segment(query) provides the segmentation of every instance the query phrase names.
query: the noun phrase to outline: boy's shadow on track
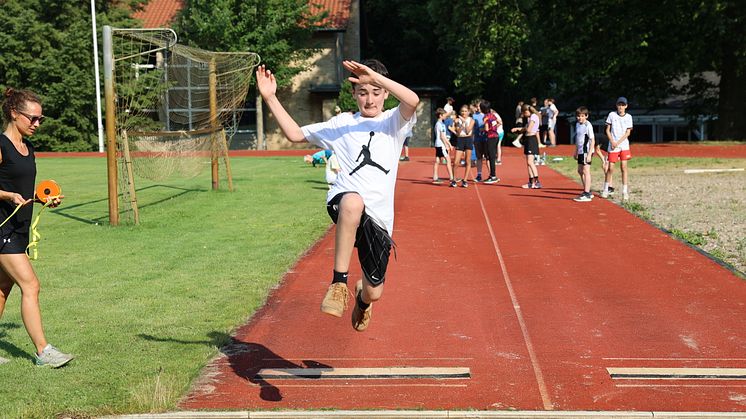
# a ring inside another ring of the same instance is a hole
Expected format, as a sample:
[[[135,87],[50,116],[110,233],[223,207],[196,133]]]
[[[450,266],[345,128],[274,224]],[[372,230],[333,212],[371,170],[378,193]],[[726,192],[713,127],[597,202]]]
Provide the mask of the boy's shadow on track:
[[[31,359],[33,362],[34,358],[29,353],[18,347],[4,340],[0,340],[0,350],[4,351],[10,355],[14,357]],[[13,323],[0,324],[0,339],[4,338],[6,334],[5,330],[14,329],[18,329],[22,327],[19,324]]]
[[[311,360],[303,360],[299,363],[292,362],[283,358],[265,346],[260,344],[240,341],[223,332],[211,332],[207,334],[208,340],[183,340],[171,338],[162,338],[144,334],[137,335],[144,340],[159,342],[172,342],[184,344],[198,344],[217,347],[226,357],[230,366],[236,375],[260,387],[260,396],[262,400],[277,402],[281,401],[283,397],[279,389],[257,374],[263,369],[268,368],[276,369],[281,368],[292,368],[296,369],[311,368],[331,368],[333,367]],[[303,378],[310,379],[315,377],[304,376]]]

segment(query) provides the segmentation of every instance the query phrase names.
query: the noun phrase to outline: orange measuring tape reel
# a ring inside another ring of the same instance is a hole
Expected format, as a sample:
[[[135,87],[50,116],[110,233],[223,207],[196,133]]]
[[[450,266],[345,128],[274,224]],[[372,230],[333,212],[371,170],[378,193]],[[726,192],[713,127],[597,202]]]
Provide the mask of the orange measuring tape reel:
[[[46,204],[49,200],[51,198],[57,197],[61,195],[61,187],[53,180],[44,180],[39,183],[36,189],[36,194],[35,199],[41,203]]]

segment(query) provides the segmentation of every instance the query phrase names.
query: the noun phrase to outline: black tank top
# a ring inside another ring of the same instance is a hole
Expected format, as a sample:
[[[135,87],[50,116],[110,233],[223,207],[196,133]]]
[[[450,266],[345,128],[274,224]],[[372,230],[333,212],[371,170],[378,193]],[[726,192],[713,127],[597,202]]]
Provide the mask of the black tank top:
[[[33,145],[25,139],[22,139],[28,150],[28,156],[21,155],[6,135],[0,133],[0,151],[2,155],[2,162],[0,162],[0,190],[18,193],[25,199],[30,199],[34,197],[36,169]],[[28,204],[21,208],[0,230],[0,237],[6,237],[12,233],[28,235],[31,220],[33,212],[33,204]],[[16,204],[6,200],[0,200],[0,222],[6,219],[16,208]]]

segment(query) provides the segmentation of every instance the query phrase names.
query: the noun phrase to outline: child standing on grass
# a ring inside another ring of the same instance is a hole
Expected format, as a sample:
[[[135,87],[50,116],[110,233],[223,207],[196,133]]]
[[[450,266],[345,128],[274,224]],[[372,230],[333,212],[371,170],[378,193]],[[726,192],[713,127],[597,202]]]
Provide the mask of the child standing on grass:
[[[577,120],[575,133],[576,147],[573,157],[577,159],[578,167],[578,174],[580,175],[583,186],[583,192],[577,197],[573,199],[577,202],[590,202],[594,196],[591,193],[591,160],[594,148],[595,139],[592,125],[588,120],[589,111],[586,107],[582,106],[576,110],[576,116]]]
[[[539,139],[538,135],[540,122],[538,113],[535,108],[529,105],[524,105],[522,109],[523,116],[529,120],[526,125],[522,127],[516,127],[511,130],[513,132],[519,132],[524,134],[524,153],[526,160],[528,175],[528,184],[521,185],[523,189],[540,189],[542,186],[539,180],[538,170],[534,159],[539,153]]]
[[[364,331],[370,323],[373,302],[381,298],[390,251],[393,244],[391,237],[394,219],[394,194],[399,158],[405,138],[416,121],[415,110],[420,100],[412,90],[388,78],[386,67],[377,60],[367,60],[363,64],[353,61],[342,61],[343,67],[353,74],[349,77],[360,112],[341,114],[327,121],[300,127],[282,105],[276,95],[277,84],[274,76],[263,64],[256,71],[258,89],[286,137],[292,142],[308,142],[333,150],[339,161],[341,170],[327,197],[327,211],[336,225],[334,266],[332,282],[321,304],[321,311],[340,318],[348,304],[347,278],[353,248],[357,246],[364,279],[356,283],[355,306],[352,312],[352,326],[357,331]],[[401,102],[396,108],[384,111],[384,101],[391,93]]]
[[[619,160],[622,174],[622,191],[624,200],[629,200],[628,181],[628,166],[627,161],[631,159],[629,139],[633,126],[633,121],[632,116],[626,113],[628,102],[625,97],[619,97],[616,102],[617,111],[609,113],[606,122],[606,135],[609,141],[608,152],[608,169],[606,173],[602,197],[607,198],[610,193],[609,187],[612,183],[614,166]]]
[[[447,114],[445,110],[439,107],[436,111],[437,121],[434,128],[435,134],[434,149],[435,147],[435,158],[433,176],[433,183],[440,183],[438,172],[438,167],[442,159],[445,159],[445,163],[448,173],[450,182],[454,181],[453,169],[450,162],[449,151],[452,148],[448,136],[446,132],[445,121]]]

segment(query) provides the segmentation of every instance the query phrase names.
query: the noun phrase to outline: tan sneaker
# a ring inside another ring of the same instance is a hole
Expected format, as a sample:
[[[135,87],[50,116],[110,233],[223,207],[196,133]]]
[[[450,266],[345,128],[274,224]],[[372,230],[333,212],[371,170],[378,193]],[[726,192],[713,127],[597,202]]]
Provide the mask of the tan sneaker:
[[[343,312],[347,309],[348,304],[349,292],[347,286],[347,284],[339,282],[340,283],[332,283],[329,287],[321,305],[321,311],[328,314],[338,317],[342,317]]]
[[[362,291],[362,280],[357,283],[356,287],[355,300],[355,306],[352,312],[352,325],[355,330],[361,332],[367,329],[368,325],[369,325],[372,313],[372,304],[364,311],[360,309],[357,303],[357,297]]]

